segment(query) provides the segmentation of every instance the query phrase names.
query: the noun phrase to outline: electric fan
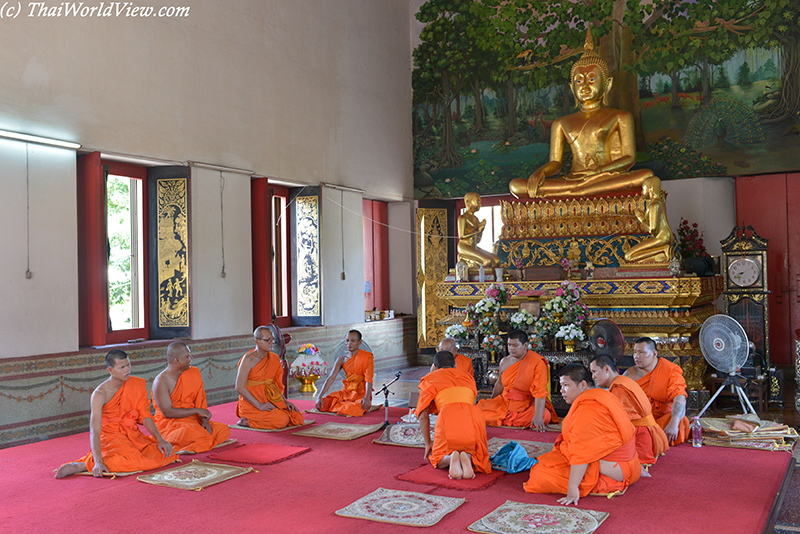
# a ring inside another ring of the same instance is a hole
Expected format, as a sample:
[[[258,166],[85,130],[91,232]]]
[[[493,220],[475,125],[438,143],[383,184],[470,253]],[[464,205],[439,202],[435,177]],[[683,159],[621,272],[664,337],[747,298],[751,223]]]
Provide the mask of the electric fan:
[[[739,381],[738,372],[748,359],[750,346],[745,330],[736,320],[727,315],[719,314],[710,317],[703,323],[699,335],[700,348],[706,361],[718,371],[727,375],[723,383],[699,413],[700,418],[726,386],[730,385],[732,391],[736,392],[745,415],[750,412],[758,416]]]
[[[283,371],[283,379],[284,389],[282,392],[285,397],[287,394],[289,366],[285,358],[286,350],[286,346],[291,340],[291,335],[287,333],[283,333],[279,327],[273,323],[266,325],[272,334],[274,339],[274,344],[273,348],[275,353],[279,355]]]
[[[605,319],[599,319],[591,328],[588,335],[590,344],[596,355],[604,354],[610,356],[616,363],[623,354],[625,342],[623,333],[616,324],[609,320]]]

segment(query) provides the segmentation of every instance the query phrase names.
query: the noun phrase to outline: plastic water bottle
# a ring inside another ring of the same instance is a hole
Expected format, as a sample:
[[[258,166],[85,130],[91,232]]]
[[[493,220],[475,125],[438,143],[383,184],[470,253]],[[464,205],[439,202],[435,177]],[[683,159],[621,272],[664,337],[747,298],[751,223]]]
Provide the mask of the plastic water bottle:
[[[486,281],[485,270],[482,264],[479,267],[479,281],[480,283],[484,283]]]
[[[693,447],[702,447],[702,428],[699,417],[695,416],[692,421],[690,427],[691,436],[691,440]]]

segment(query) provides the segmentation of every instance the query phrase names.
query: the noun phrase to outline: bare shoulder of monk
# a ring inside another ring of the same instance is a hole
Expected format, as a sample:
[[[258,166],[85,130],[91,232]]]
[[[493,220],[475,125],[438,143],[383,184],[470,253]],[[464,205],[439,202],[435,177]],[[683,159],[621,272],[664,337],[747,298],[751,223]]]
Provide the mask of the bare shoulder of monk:
[[[517,359],[509,355],[507,355],[501,359],[499,366],[499,371],[501,374],[512,365],[518,361]]]

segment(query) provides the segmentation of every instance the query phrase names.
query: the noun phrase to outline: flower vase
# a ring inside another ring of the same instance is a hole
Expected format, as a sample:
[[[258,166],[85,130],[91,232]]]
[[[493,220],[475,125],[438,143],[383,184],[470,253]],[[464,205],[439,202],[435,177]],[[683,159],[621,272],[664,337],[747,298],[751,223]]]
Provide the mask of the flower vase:
[[[300,393],[316,393],[317,389],[314,383],[321,377],[318,375],[309,375],[307,376],[298,376],[294,377],[302,384],[299,390]]]
[[[575,353],[575,349],[576,341],[571,339],[566,339],[564,340],[565,352],[571,353]]]
[[[563,324],[564,314],[562,313],[553,313],[553,316],[557,324],[559,325]]]

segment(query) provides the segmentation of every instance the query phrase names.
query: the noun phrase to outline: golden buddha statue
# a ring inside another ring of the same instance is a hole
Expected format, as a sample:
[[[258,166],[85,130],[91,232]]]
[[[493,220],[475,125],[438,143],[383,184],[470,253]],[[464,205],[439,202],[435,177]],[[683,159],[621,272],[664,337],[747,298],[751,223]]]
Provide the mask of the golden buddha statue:
[[[457,224],[459,240],[457,246],[457,260],[463,260],[472,265],[488,268],[495,268],[500,267],[500,257],[477,247],[480,240],[486,224],[485,220],[479,220],[475,214],[481,207],[481,199],[477,192],[468,192],[464,198],[466,211],[458,217]]]
[[[635,164],[636,154],[634,124],[632,114],[626,111],[605,107],[604,102],[613,82],[607,62],[595,52],[590,28],[586,37],[583,56],[573,65],[571,73],[571,89],[579,108],[577,112],[554,120],[551,126],[550,161],[533,172],[528,179],[513,179],[509,187],[510,191],[516,198],[556,198],[597,195],[640,188],[644,180],[654,176],[651,170],[628,171]],[[569,145],[573,155],[572,169],[563,177],[547,179],[562,170],[565,145]]]
[[[642,225],[642,227],[652,236],[630,248],[625,254],[625,260],[630,263],[640,263],[644,262],[667,263],[671,258],[671,244],[673,240],[673,235],[667,219],[666,208],[663,200],[660,180],[653,176],[644,180],[642,184],[642,192],[647,200],[647,207],[645,212],[639,209],[635,209],[635,215]]]

